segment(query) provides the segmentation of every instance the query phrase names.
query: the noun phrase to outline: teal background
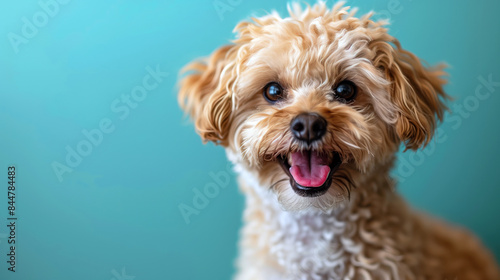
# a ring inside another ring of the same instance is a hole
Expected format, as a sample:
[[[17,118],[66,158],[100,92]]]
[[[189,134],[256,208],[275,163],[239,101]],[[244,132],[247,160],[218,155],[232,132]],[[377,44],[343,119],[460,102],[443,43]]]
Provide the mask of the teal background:
[[[24,17],[30,19],[43,8],[35,1],[2,1],[0,12],[0,179],[4,185],[0,193],[0,279],[83,279],[207,279],[228,279],[232,275],[244,198],[238,192],[234,175],[227,171],[225,155],[222,149],[211,144],[203,145],[188,120],[184,120],[176,102],[176,85],[179,69],[195,58],[207,55],[233,38],[232,29],[240,20],[275,9],[284,16],[286,9],[285,1],[206,1],[69,1],[15,53],[8,38],[10,31],[20,36]],[[500,1],[426,1],[348,1],[363,13],[373,9],[392,22],[390,32],[398,38],[404,47],[432,64],[442,61],[449,63],[450,84],[445,88],[456,100],[449,105],[454,111],[441,126],[440,141],[435,141],[423,152],[401,154],[394,172],[401,182],[399,189],[414,206],[473,230],[496,255],[500,257],[499,222],[498,218],[500,187],[498,178],[500,131],[499,127],[500,87],[493,87],[489,97],[474,104],[473,97],[482,77],[500,81]],[[55,161],[65,164],[66,146],[74,148],[85,138],[81,130],[96,129],[103,118],[112,120],[114,131],[103,136],[103,140],[60,182],[50,165]],[[17,273],[7,272],[7,212],[6,177],[9,164],[17,167]],[[123,119],[110,108],[113,102],[139,85],[147,74],[146,67],[157,66],[169,75]],[[179,204],[193,205],[194,190],[215,182],[210,173],[230,175],[230,182],[187,224],[178,210]],[[230,9],[219,16],[213,3],[229,4]],[[467,101],[471,103],[462,115],[453,104],[463,104]]]

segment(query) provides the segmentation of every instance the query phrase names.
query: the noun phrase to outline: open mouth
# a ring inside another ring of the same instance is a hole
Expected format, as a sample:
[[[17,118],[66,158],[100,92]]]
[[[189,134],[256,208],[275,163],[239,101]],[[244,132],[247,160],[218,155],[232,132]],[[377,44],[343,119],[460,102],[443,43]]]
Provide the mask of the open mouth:
[[[329,188],[332,182],[333,175],[340,165],[341,163],[340,155],[336,152],[332,152],[332,154],[319,153],[312,150],[307,150],[305,151],[295,152],[291,153],[287,156],[281,156],[278,160],[285,172],[290,178],[290,183],[294,191],[299,195],[305,197],[315,197],[323,195]]]

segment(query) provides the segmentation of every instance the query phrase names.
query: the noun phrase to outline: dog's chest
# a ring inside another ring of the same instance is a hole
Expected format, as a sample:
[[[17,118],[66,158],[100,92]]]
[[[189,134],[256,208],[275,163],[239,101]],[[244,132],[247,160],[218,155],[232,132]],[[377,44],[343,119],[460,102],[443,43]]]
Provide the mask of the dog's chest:
[[[270,229],[273,233],[270,242],[270,250],[278,262],[282,267],[286,267],[291,276],[296,277],[296,279],[321,279],[342,277],[346,272],[346,267],[351,255],[359,253],[362,249],[362,245],[358,241],[356,237],[356,229],[352,221],[329,214],[309,213],[298,214],[285,212],[282,211],[275,214],[275,220],[270,222]]]
[[[399,274],[398,257],[391,255],[398,253],[391,247],[393,243],[389,229],[395,228],[387,222],[391,220],[390,215],[381,215],[382,200],[372,195],[369,203],[357,195],[353,195],[349,206],[335,209],[325,212],[317,210],[309,210],[297,212],[284,211],[275,197],[270,195],[267,189],[258,185],[255,179],[250,176],[246,176],[244,181],[251,186],[245,190],[247,194],[247,207],[245,211],[245,219],[246,223],[243,232],[243,249],[240,261],[247,268],[252,268],[243,272],[258,271],[266,275],[264,279],[357,279],[368,271],[375,271],[379,277],[373,279],[391,279],[391,275]],[[239,278],[241,279],[253,279],[261,277],[253,276]],[[373,220],[376,216],[385,218]]]

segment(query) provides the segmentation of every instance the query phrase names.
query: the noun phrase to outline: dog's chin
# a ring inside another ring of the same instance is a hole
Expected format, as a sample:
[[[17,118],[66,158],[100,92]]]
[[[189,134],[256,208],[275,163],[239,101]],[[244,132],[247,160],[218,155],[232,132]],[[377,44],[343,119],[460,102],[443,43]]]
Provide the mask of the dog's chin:
[[[340,166],[342,162],[339,153],[332,151],[327,153],[323,152],[319,155],[315,150],[307,150],[299,152],[290,153],[286,156],[281,156],[277,159],[285,174],[289,177],[290,185],[293,190],[298,196],[312,198],[322,196],[326,193],[332,185],[333,176]]]

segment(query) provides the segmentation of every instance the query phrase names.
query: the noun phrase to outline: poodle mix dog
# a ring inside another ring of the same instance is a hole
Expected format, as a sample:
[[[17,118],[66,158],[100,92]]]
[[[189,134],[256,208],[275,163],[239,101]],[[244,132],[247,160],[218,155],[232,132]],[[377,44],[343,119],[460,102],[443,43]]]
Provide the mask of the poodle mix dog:
[[[197,131],[204,141],[212,141],[224,147],[238,174],[241,189],[246,196],[246,204],[237,279],[458,279],[500,279],[498,268],[491,254],[469,233],[412,210],[395,190],[395,182],[388,176],[400,144],[413,150],[423,147],[431,140],[437,122],[443,118],[447,96],[444,90],[443,67],[427,68],[411,53],[401,48],[400,43],[388,33],[384,22],[375,22],[367,15],[356,19],[355,11],[337,4],[330,10],[321,2],[311,7],[301,8],[299,4],[289,7],[290,17],[282,18],[275,13],[236,25],[238,36],[232,43],[217,50],[207,59],[190,64],[180,86],[179,100],[183,108],[193,118]]]

